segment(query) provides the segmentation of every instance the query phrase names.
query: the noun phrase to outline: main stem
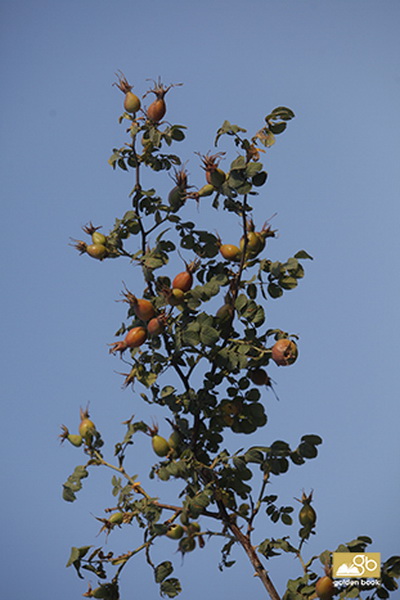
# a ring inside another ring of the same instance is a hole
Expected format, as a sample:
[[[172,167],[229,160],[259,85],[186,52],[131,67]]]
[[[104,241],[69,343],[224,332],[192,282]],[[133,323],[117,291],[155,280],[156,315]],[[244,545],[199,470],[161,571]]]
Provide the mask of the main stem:
[[[236,524],[230,519],[225,507],[221,501],[219,507],[223,520],[231,531],[237,540],[242,546],[255,570],[255,574],[261,581],[272,600],[281,600],[281,599],[267,572],[260,560],[250,540],[250,531],[246,536]],[[238,272],[236,276],[232,292],[233,300],[235,301],[239,290],[242,273],[244,268],[247,245],[247,228],[246,215],[247,193],[243,201],[243,211],[242,216],[244,236],[244,244],[242,256]],[[194,421],[192,445],[195,447],[200,423],[200,416],[197,414]],[[181,379],[187,391],[189,390],[188,378],[184,374],[177,364],[173,364],[174,368]],[[145,253],[145,242],[147,233],[144,229],[140,217],[139,224],[141,228],[142,236],[142,249]],[[136,183],[135,188],[140,191],[140,166],[138,162],[136,169]],[[168,341],[164,335],[164,340],[168,349]],[[136,155],[133,143],[132,148]],[[119,471],[122,471],[120,467]]]
[[[254,548],[251,543],[250,534],[245,535],[237,524],[228,514],[225,506],[221,500],[217,502],[221,517],[223,521],[233,534],[237,540],[242,546],[255,570],[255,576],[258,576],[272,600],[282,600],[270,578],[267,571],[261,562]]]
[[[262,564],[254,548],[250,542],[250,537],[245,535],[237,525],[231,522],[229,528],[244,549],[251,563],[255,570],[255,576],[259,577],[262,583],[270,596],[272,600],[281,600],[281,599],[266,570]]]

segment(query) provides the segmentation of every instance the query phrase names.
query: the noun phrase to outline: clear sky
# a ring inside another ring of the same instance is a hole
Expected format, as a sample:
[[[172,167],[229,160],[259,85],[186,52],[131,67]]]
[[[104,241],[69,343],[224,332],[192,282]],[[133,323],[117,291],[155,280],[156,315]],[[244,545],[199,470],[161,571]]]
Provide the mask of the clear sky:
[[[99,263],[76,253],[68,244],[89,220],[108,229],[129,207],[130,177],[106,165],[113,146],[124,143],[123,127],[118,124],[123,95],[111,85],[119,68],[141,94],[149,88],[148,78],[185,83],[168,94],[169,120],[189,126],[187,141],[180,147],[194,180],[201,178],[195,151],[208,152],[217,130],[225,118],[254,132],[274,106],[288,105],[297,116],[265,158],[270,180],[254,214],[259,224],[276,212],[273,223],[281,235],[271,246],[271,258],[284,260],[303,247],[314,257],[298,289],[268,304],[268,324],[300,335],[300,359],[291,368],[272,371],[281,402],[266,397],[269,425],[255,440],[266,443],[281,438],[294,445],[304,433],[319,433],[324,440],[319,458],[275,481],[273,493],[280,493],[283,505],[313,488],[319,532],[307,547],[310,555],[365,534],[374,538],[372,549],[386,557],[398,553],[399,459],[399,197],[400,3],[396,0],[308,0],[188,1],[2,0],[0,7],[1,86],[2,272],[3,419],[1,440],[2,464],[2,595],[14,599],[68,600],[80,597],[87,587],[65,566],[71,545],[102,544],[95,515],[112,502],[108,474],[90,476],[74,505],[61,500],[61,485],[83,457],[71,447],[60,447],[57,438],[60,424],[77,427],[80,407],[89,402],[96,425],[111,437],[110,446],[123,434],[119,424],[134,412],[139,416],[148,414],[131,391],[121,391],[120,362],[106,350],[126,313],[117,300],[124,280],[133,285],[136,274],[124,260]],[[263,592],[238,548],[236,567],[221,574],[217,569],[218,545],[212,541],[206,549],[182,559],[171,553],[185,590],[181,598],[262,596]],[[140,559],[126,570],[122,598],[159,597],[151,573]],[[236,225],[231,214],[214,215],[204,203],[194,216],[227,239]],[[295,561],[270,563],[270,574],[281,590],[286,578],[301,575]],[[274,527],[265,516],[258,539],[288,535],[287,527]],[[108,541],[113,548],[130,541],[122,532]],[[149,470],[133,465],[143,480]],[[246,437],[235,446],[255,443]],[[165,175],[163,193],[172,184]]]

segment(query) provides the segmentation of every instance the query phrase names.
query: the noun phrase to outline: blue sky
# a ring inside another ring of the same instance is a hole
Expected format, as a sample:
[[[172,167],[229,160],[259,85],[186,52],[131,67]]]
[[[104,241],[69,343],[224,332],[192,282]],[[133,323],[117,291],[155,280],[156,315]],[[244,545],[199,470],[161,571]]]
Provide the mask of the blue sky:
[[[121,421],[146,409],[130,391],[121,392],[118,360],[108,355],[107,346],[126,314],[117,302],[123,280],[134,282],[135,274],[125,260],[98,262],[77,255],[68,243],[90,219],[107,229],[129,208],[130,177],[106,165],[113,146],[124,143],[123,127],[118,124],[123,95],[111,85],[119,68],[140,93],[147,91],[150,78],[185,84],[167,95],[169,120],[189,126],[187,140],[180,148],[195,182],[201,177],[195,151],[210,151],[217,129],[226,118],[254,133],[274,106],[288,105],[297,116],[265,158],[269,176],[265,197],[254,210],[259,224],[276,212],[273,223],[281,235],[271,246],[271,259],[286,259],[303,247],[314,257],[299,288],[267,306],[269,324],[300,335],[300,360],[290,368],[271,371],[281,402],[266,397],[269,425],[256,441],[284,439],[293,444],[305,433],[319,433],[324,439],[319,458],[273,483],[284,504],[313,488],[318,520],[317,536],[307,546],[310,555],[365,534],[374,539],[371,549],[387,557],[400,551],[394,535],[399,501],[399,403],[398,234],[400,179],[398,161],[400,76],[399,5],[396,0],[374,1],[261,0],[217,2],[73,0],[69,2],[2,1],[1,6],[1,56],[2,222],[3,410],[2,444],[3,518],[3,594],[16,600],[32,597],[61,600],[80,597],[86,586],[65,566],[71,545],[99,544],[97,515],[111,502],[109,474],[96,473],[87,480],[76,504],[62,502],[60,486],[81,458],[78,451],[58,445],[59,425],[77,426],[80,407],[89,402],[97,427],[110,435],[110,447],[122,434]],[[240,551],[236,550],[237,566],[222,574],[217,570],[218,546],[212,542],[205,551],[186,557],[182,567],[179,555],[172,556],[184,586],[183,598],[226,595],[234,598],[263,593]],[[140,558],[125,575],[123,598],[159,595]],[[211,221],[224,240],[237,226],[231,214],[215,216],[204,204],[192,215],[207,227]],[[301,575],[294,561],[270,564],[270,574],[281,590],[286,578]],[[289,533],[262,521],[260,539]],[[122,536],[109,538],[109,547],[131,542]],[[165,175],[158,188],[166,194],[172,183]]]

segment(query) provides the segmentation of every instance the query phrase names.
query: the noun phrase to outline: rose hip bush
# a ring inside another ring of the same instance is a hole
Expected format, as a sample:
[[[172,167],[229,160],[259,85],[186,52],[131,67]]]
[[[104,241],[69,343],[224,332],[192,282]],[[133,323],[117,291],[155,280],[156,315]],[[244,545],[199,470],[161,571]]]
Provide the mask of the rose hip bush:
[[[268,259],[269,248],[277,234],[269,222],[255,224],[252,207],[261,199],[268,175],[261,160],[295,114],[286,106],[273,109],[250,137],[244,128],[225,121],[216,133],[215,146],[225,137],[232,142],[232,158],[221,151],[194,156],[198,169],[192,181],[180,157],[170,149],[185,138],[185,126],[168,123],[166,95],[179,84],[163,85],[160,80],[139,99],[122,72],[115,85],[124,93],[122,123],[127,130],[127,143],[114,149],[109,161],[113,169],[132,172],[133,188],[129,193],[130,207],[107,234],[91,222],[83,230],[86,238],[73,242],[79,253],[99,261],[128,257],[127,269],[141,268],[142,282],[122,292],[127,307],[126,321],[116,333],[117,341],[107,340],[112,361],[123,359],[129,366],[123,384],[133,390],[136,413],[140,413],[140,398],[146,408],[151,405],[155,419],[168,415],[161,431],[156,421],[127,419],[123,439],[108,451],[87,408],[81,408],[78,432],[71,433],[64,425],[60,437],[84,454],[84,463],[76,467],[63,486],[63,498],[71,503],[92,469],[102,467],[112,472],[111,483],[115,504],[96,517],[109,544],[120,528],[136,526],[142,532],[142,543],[119,554],[92,545],[72,548],[68,564],[91,580],[83,596],[118,600],[121,575],[130,578],[129,566],[137,554],[143,553],[163,596],[173,598],[181,592],[181,583],[173,575],[173,556],[197,551],[218,540],[221,544],[221,569],[234,566],[230,551],[236,544],[242,547],[265,591],[274,600],[305,600],[319,597],[328,600],[338,593],[333,585],[330,550],[308,559],[303,556],[303,544],[315,532],[317,517],[311,494],[303,494],[298,508],[280,505],[277,494],[269,493],[269,482],[316,457],[322,440],[317,434],[306,434],[293,445],[281,440],[269,440],[267,445],[227,451],[225,434],[246,434],[251,441],[251,434],[267,425],[264,398],[274,392],[268,365],[291,366],[299,357],[299,339],[279,327],[265,327],[267,298],[277,299],[297,286],[304,275],[303,262],[312,258],[303,249],[282,262]],[[173,481],[181,486],[174,503],[153,497],[126,467],[126,457],[134,455],[137,436],[148,436],[155,462],[148,477],[159,482]],[[226,240],[187,219],[197,204],[206,205],[210,215],[224,213],[234,233]],[[284,552],[298,558],[299,574],[279,593],[272,580],[273,560]],[[398,587],[395,579],[400,574],[400,557],[393,557],[382,564],[382,585],[368,590],[368,598],[385,598]],[[160,539],[171,538],[174,547],[161,563],[155,564],[151,554]],[[261,539],[256,526],[266,532],[265,518],[282,525],[283,537]],[[338,547],[338,551],[363,552],[372,541],[364,535]],[[172,174],[173,184],[167,195],[157,193],[157,177],[165,172]],[[340,598],[354,598],[363,592],[351,585],[340,592]],[[153,172],[154,187],[144,190],[142,171]],[[146,109],[146,97],[150,93],[156,96]],[[186,268],[170,266],[183,262]]]

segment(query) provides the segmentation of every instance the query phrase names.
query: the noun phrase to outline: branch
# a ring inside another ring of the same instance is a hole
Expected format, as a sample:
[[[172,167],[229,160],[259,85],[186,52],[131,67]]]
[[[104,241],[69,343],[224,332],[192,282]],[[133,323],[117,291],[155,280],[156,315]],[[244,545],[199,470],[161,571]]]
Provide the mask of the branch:
[[[232,289],[232,294],[234,303],[237,297],[241,281],[241,278],[246,260],[246,255],[248,243],[247,232],[246,208],[247,206],[247,194],[245,194],[243,200],[242,216],[243,238],[243,246],[241,258],[238,271],[234,279]]]
[[[255,506],[252,511],[248,524],[248,536],[253,529],[253,524],[254,520],[260,509],[261,505],[262,498],[264,495],[265,489],[268,482],[268,479],[269,473],[266,473],[263,478],[263,482],[261,486],[257,502]]]
[[[220,511],[221,517],[224,522],[244,549],[251,563],[255,570],[255,576],[259,577],[262,583],[270,596],[271,600],[281,600],[281,599],[266,570],[262,564],[254,548],[251,544],[250,538],[250,534],[245,535],[238,526],[235,521],[233,521],[227,512],[226,508],[222,501],[217,502]]]

